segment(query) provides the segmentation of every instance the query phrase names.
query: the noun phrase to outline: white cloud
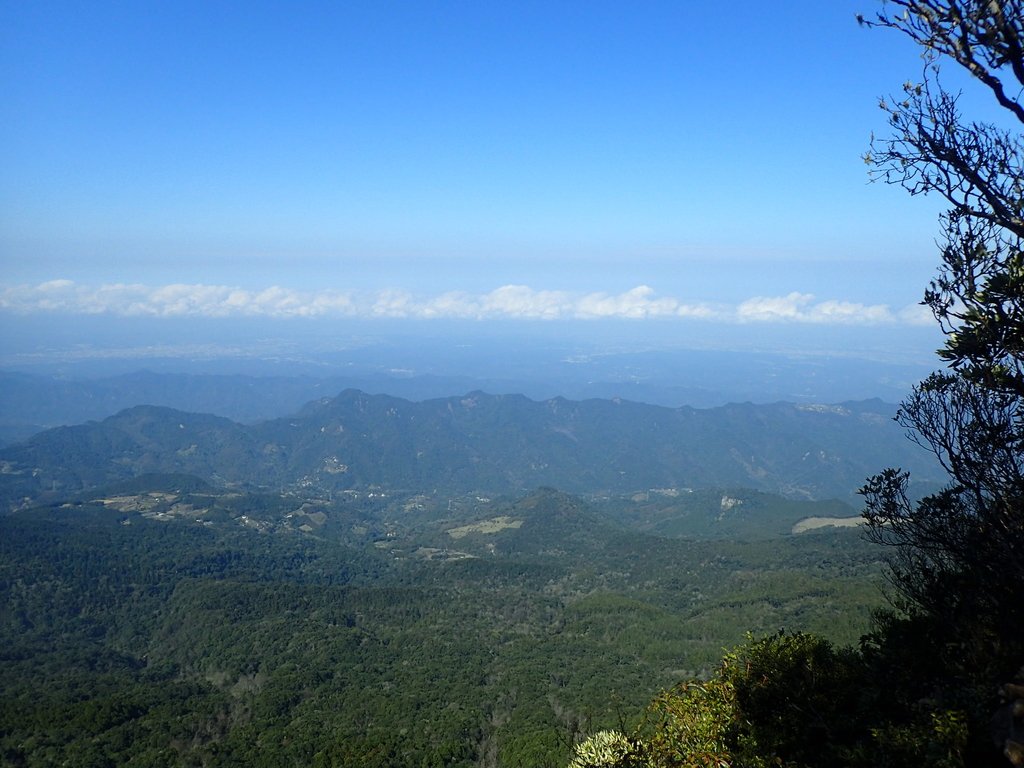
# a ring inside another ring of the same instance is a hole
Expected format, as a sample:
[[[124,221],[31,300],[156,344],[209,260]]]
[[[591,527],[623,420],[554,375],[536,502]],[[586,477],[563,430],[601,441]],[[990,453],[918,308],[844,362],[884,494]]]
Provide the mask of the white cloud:
[[[131,317],[205,317],[258,316],[279,318],[354,313],[356,309],[349,295],[330,291],[305,293],[274,286],[255,292],[229,286],[194,284],[172,284],[154,287],[137,284],[109,284],[98,286],[80,285],[67,280],[54,280],[34,286],[10,286],[0,289],[0,309],[18,313],[59,312],[74,314],[103,314]]]
[[[572,300],[569,294],[556,291],[535,291],[524,285],[506,285],[492,291],[481,298],[481,317],[500,317],[511,318],[518,317],[536,319],[556,319],[571,315]]]
[[[813,299],[813,295],[794,292],[784,297],[755,297],[740,304],[736,310],[736,318],[742,322],[769,321],[791,321],[800,319],[805,308]]]
[[[918,326],[925,326],[934,325],[936,321],[930,308],[919,303],[910,305],[899,311],[898,315],[900,320],[906,324]]]
[[[595,293],[583,297],[577,304],[577,315],[586,318],[597,318],[620,317],[638,319],[650,317],[661,317],[675,315],[679,305],[674,298],[655,298],[655,291],[647,285],[641,285],[616,296],[611,296],[601,293]]]
[[[793,292],[784,296],[754,297],[733,306],[699,302],[685,303],[671,296],[659,296],[650,286],[641,285],[617,294],[598,292],[583,294],[549,290],[536,290],[526,285],[505,285],[480,295],[457,291],[425,296],[395,289],[359,294],[329,290],[299,291],[278,286],[253,291],[233,286],[178,283],[160,286],[121,283],[92,286],[65,280],[53,280],[35,285],[0,286],[0,311],[23,314],[48,313],[107,315],[130,317],[264,317],[268,318],[339,317],[484,320],[489,319],[627,319],[676,318],[739,323],[802,323],[844,325],[869,325],[886,324],[919,325],[933,322],[928,309],[915,305],[894,311],[885,305],[871,305],[831,299],[819,301],[811,294]]]
[[[739,322],[786,322],[843,325],[869,325],[903,323],[911,322],[905,310],[895,313],[886,305],[873,305],[835,300],[815,301],[815,295],[793,292],[785,296],[773,297],[754,297],[737,306],[735,316]]]
[[[402,291],[387,290],[380,292],[370,308],[369,314],[376,317],[397,318],[405,318],[411,315],[412,296],[406,292]]]

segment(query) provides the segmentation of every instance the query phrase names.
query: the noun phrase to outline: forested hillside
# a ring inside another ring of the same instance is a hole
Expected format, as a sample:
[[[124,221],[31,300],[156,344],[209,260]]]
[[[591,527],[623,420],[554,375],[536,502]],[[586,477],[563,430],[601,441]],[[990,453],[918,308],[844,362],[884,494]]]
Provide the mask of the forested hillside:
[[[574,498],[548,489],[508,501],[365,495],[317,508],[288,497],[231,495],[185,477],[150,477],[65,504],[0,517],[0,664],[4,665],[0,754],[7,765],[164,765],[539,766],[564,764],[581,734],[630,721],[659,687],[712,670],[724,646],[740,641],[746,631],[771,632],[781,626],[813,630],[849,643],[867,628],[869,611],[880,602],[878,552],[855,533],[833,528],[797,536],[763,534],[754,493],[739,499],[729,539],[655,537],[630,530]],[[820,505],[776,500],[788,523],[822,512]],[[721,496],[691,505],[690,514],[710,526],[721,512]]]
[[[381,487],[411,491],[510,493],[548,485],[579,494],[630,493],[662,488],[750,487],[797,498],[852,500],[864,477],[893,456],[926,488],[941,478],[940,468],[927,453],[908,443],[892,418],[895,409],[876,400],[832,406],[739,404],[712,409],[666,408],[618,400],[570,401],[560,398],[539,402],[520,396],[495,396],[477,392],[465,396],[418,402],[349,390],[336,397],[312,402],[294,416],[248,425],[209,415],[191,414],[160,407],[138,406],[99,422],[50,430],[0,451],[0,497],[11,506],[126,479],[145,473],[186,473],[238,488],[293,489],[312,494]]]

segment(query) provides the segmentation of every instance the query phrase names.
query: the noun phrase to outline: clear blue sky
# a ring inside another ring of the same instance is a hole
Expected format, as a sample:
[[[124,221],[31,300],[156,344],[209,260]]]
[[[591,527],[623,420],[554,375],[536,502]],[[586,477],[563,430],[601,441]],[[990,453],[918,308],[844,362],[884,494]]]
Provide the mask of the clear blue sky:
[[[899,334],[934,270],[937,201],[911,200],[901,190],[869,184],[862,160],[872,132],[886,132],[876,100],[921,73],[917,49],[893,33],[858,28],[854,14],[873,11],[877,0],[745,0],[714,5],[685,2],[214,2],[10,2],[0,5],[0,312],[9,332],[27,317],[54,311],[119,316],[247,316],[515,318],[678,317],[681,322],[863,325]]]

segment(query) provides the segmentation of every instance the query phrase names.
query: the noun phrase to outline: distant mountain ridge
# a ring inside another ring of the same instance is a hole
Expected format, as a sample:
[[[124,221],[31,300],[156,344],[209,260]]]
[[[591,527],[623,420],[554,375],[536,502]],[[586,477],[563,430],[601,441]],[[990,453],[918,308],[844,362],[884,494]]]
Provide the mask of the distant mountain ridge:
[[[296,356],[247,357],[207,358],[197,349],[198,358],[160,358],[153,350],[143,355],[108,349],[94,358],[71,356],[46,364],[47,352],[30,355],[25,369],[0,370],[0,446],[23,440],[45,429],[103,419],[135,405],[160,405],[192,412],[213,413],[245,424],[292,414],[308,401],[351,388],[419,401],[477,390],[500,393],[521,393],[538,401],[559,395],[574,400],[615,397],[664,406],[716,407],[731,402],[843,402],[875,397],[897,403],[932,367],[912,360],[886,361],[851,356],[666,348],[638,350],[606,342],[598,347],[559,336],[553,339],[462,336],[442,334],[425,339],[377,338],[350,339],[342,351],[325,349]]]
[[[255,377],[242,375],[207,375],[154,372],[143,370],[99,379],[73,379],[0,371],[0,441],[12,442],[24,439],[47,428],[106,418],[130,407],[142,404],[160,405],[187,411],[215,413],[240,422],[252,422],[292,412],[310,400],[327,392],[338,391],[343,385],[330,386],[329,382],[302,376]]]
[[[185,473],[219,485],[329,492],[374,487],[503,493],[549,485],[574,494],[624,493],[654,488],[746,487],[801,498],[849,497],[867,476],[890,464],[912,470],[919,480],[936,481],[942,476],[929,455],[909,442],[891,418],[896,408],[876,400],[838,405],[738,404],[703,410],[654,406],[617,399],[533,401],[521,395],[491,395],[481,392],[417,402],[347,389],[336,397],[313,401],[292,416],[244,426],[225,418],[154,406],[135,406],[102,421],[49,430],[0,451],[0,492],[9,506],[47,493],[60,494],[125,480],[145,473]]]

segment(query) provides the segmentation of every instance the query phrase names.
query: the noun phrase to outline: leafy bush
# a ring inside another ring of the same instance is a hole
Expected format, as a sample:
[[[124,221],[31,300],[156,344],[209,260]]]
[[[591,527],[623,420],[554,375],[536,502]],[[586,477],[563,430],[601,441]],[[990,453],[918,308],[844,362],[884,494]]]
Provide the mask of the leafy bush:
[[[934,698],[907,702],[911,689],[900,679],[887,680],[875,656],[865,650],[837,649],[821,637],[809,634],[780,632],[757,640],[751,638],[724,658],[709,680],[685,682],[658,695],[647,708],[640,726],[631,737],[616,734],[620,752],[606,752],[605,762],[581,762],[580,751],[571,768],[590,766],[669,768],[834,768],[841,765],[850,768],[958,768],[972,763],[968,756],[968,722],[965,713]],[[601,741],[597,736],[584,744],[594,756]]]
[[[576,746],[574,758],[569,764],[569,768],[629,768],[642,765],[634,743],[619,731],[600,731]]]

